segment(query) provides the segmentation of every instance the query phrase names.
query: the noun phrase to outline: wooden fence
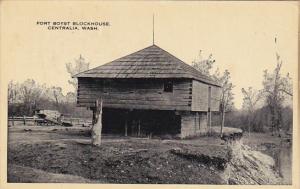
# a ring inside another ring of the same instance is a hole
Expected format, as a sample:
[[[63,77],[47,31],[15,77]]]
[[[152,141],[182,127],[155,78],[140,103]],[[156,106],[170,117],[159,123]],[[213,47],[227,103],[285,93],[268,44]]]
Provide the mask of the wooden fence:
[[[30,117],[30,116],[16,116],[12,117],[8,117],[8,125],[12,126],[17,125],[29,125],[27,126],[41,125],[41,123],[45,123],[48,122],[44,119],[35,117],[35,116]],[[62,119],[61,122],[67,122],[73,124],[71,125],[75,125],[88,126],[92,124],[92,122],[90,119],[82,118],[80,118],[66,117]],[[47,125],[57,125],[49,122],[49,124],[44,124]]]

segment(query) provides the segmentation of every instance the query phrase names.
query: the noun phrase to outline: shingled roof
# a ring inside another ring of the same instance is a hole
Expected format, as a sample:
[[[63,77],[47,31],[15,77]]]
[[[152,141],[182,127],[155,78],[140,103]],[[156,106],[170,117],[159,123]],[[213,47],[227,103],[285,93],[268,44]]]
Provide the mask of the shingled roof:
[[[215,81],[209,77],[204,75],[196,69],[177,58],[166,51],[155,45],[153,45],[148,47],[123,57],[113,61],[89,70],[85,71],[73,76],[73,77],[106,78],[188,78],[198,80],[202,82],[217,86],[220,85]]]

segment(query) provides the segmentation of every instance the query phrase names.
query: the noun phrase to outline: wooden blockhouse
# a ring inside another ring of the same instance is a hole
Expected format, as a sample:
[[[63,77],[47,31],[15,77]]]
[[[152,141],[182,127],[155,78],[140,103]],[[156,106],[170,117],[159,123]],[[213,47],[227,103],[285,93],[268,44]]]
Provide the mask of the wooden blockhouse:
[[[156,45],[153,45],[146,48],[103,65],[78,74],[74,76],[78,79],[77,105],[89,108],[94,111],[95,105],[95,100],[101,98],[103,101],[103,133],[116,133],[135,136],[164,135],[169,134],[178,136],[184,138],[208,133],[208,128],[211,111],[219,111],[220,86],[216,82]]]

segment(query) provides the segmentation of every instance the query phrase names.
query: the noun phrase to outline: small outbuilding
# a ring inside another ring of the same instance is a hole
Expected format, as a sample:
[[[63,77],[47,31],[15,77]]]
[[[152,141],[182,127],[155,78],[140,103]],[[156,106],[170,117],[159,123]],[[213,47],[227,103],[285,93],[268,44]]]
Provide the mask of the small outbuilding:
[[[220,85],[212,79],[204,75],[195,69],[156,45],[153,45],[136,52],[100,66],[75,75],[78,80],[77,105],[82,107],[86,107],[95,111],[95,100],[101,98],[103,102],[103,112],[102,117],[103,129],[103,133],[112,133],[135,136],[174,135],[183,138],[205,134],[209,131],[209,126],[211,118],[210,112],[219,110]]]

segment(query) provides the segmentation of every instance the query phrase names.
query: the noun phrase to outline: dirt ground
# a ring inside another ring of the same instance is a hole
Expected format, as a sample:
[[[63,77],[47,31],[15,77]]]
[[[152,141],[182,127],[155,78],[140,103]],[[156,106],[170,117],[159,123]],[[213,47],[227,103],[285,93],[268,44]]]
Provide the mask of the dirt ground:
[[[71,127],[67,128],[63,127],[19,126],[9,127],[8,160],[8,182],[27,182],[90,183],[146,183],[181,184],[228,184],[228,178],[223,177],[227,162],[229,162],[231,157],[231,152],[226,143],[217,137],[199,137],[194,139],[182,140],[169,140],[138,138],[120,136],[104,135],[101,147],[95,147],[90,145],[90,135],[89,128],[79,127]]]
[[[203,136],[192,139],[178,140],[153,138],[155,139],[127,137],[112,135],[103,135],[101,146],[97,147],[90,145],[90,129],[85,127],[31,126],[15,126],[9,127],[8,142],[8,182],[13,182],[72,183],[146,183],[174,184],[282,184],[280,177],[274,169],[273,160],[270,156],[260,153],[260,148],[267,146],[276,146],[281,143],[281,139],[264,134],[253,133],[250,137],[246,135],[234,145],[224,142],[218,137],[209,137]]]

